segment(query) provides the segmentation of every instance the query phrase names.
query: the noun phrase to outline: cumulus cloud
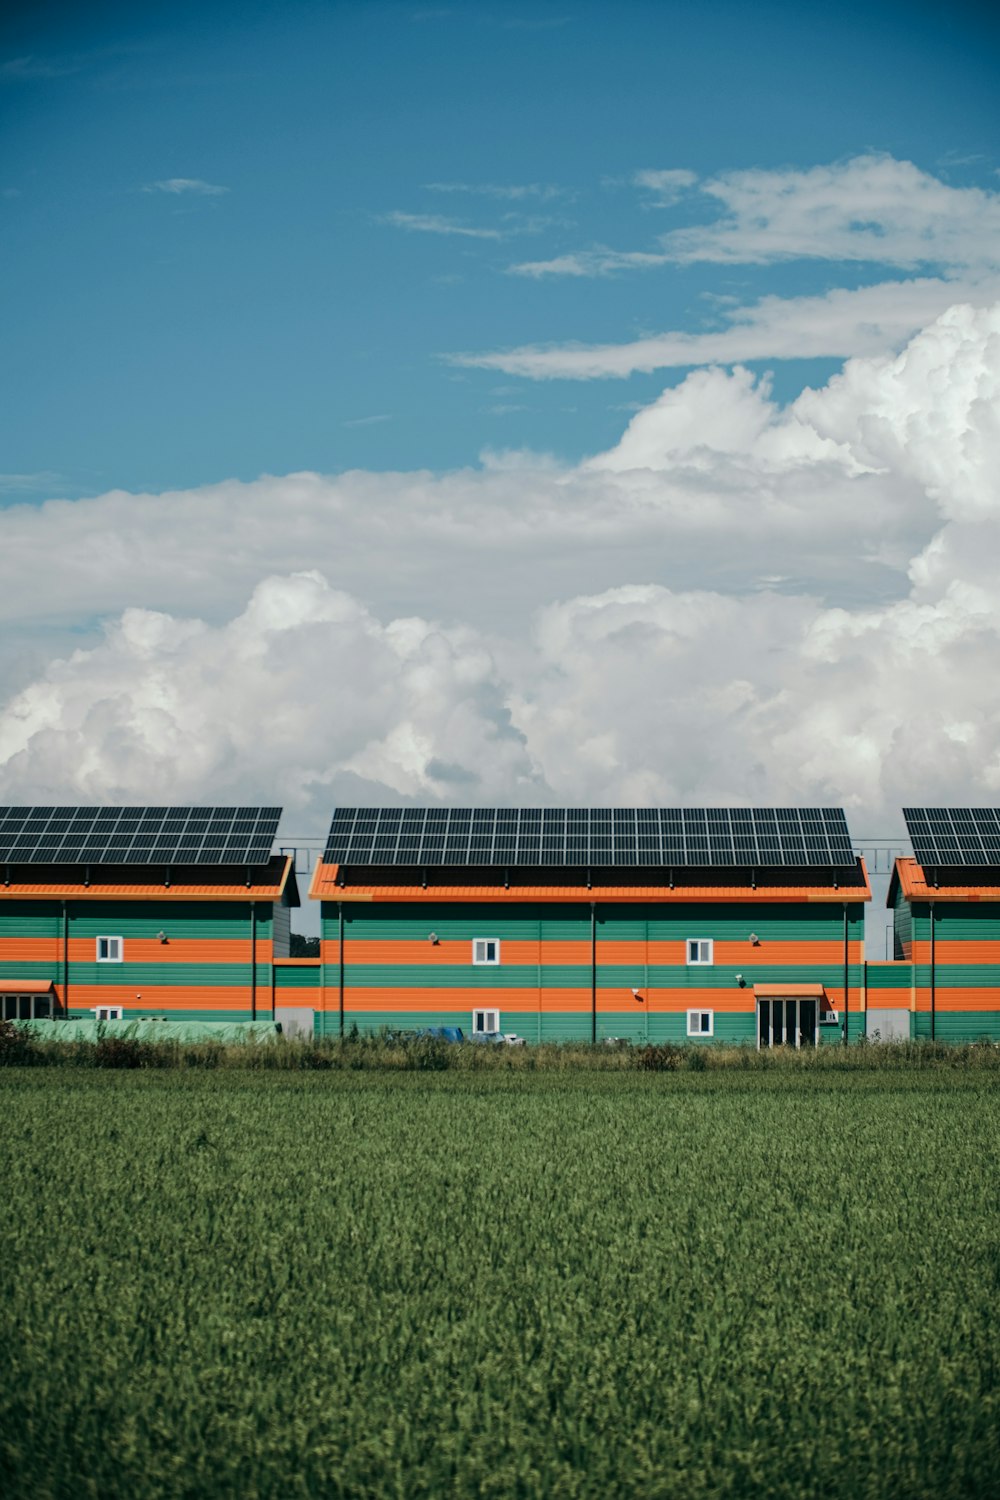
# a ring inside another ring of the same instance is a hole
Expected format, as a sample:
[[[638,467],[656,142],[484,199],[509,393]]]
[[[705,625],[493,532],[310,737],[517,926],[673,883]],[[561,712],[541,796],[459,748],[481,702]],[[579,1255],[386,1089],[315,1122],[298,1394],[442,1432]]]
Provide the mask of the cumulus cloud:
[[[265,800],[279,795],[291,809],[328,801],[339,773],[403,795],[441,798],[459,784],[468,795],[492,799],[530,774],[523,744],[497,691],[491,653],[467,629],[446,630],[414,617],[381,624],[360,604],[312,571],[263,580],[240,615],[220,625],[133,607],[108,624],[101,644],[52,663],[44,674],[11,700],[0,720],[0,759],[5,784],[36,800],[70,793],[81,800],[147,800],[153,787],[167,800],[186,801],[206,794]]]
[[[4,639],[23,642],[20,668],[0,651],[0,797],[17,800],[278,799],[320,823],[337,796],[452,801],[844,801],[876,825],[904,800],[995,800],[1000,790],[1000,711],[990,690],[1000,639],[995,575],[1000,558],[1000,310],[957,306],[895,354],[852,359],[832,381],[782,409],[747,369],[697,371],[633,417],[615,448],[573,468],[516,454],[454,474],[299,475],[157,497],[120,494],[4,511],[9,584],[0,600]],[[37,645],[63,631],[64,647],[40,664]]]

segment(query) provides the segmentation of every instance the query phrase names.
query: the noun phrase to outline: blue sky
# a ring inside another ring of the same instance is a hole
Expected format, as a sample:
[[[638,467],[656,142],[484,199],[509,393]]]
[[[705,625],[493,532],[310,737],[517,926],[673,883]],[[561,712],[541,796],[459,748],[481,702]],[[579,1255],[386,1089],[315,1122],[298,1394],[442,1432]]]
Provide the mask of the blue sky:
[[[982,6],[834,6],[825,16],[792,4],[291,5],[26,8],[0,30],[0,103],[5,141],[0,179],[4,346],[1,430],[4,501],[173,488],[301,470],[449,469],[473,463],[484,449],[533,449],[569,462],[612,445],[632,410],[684,378],[684,367],[635,372],[624,378],[546,379],[453,364],[447,356],[553,344],[618,344],[670,330],[692,333],[725,326],[727,308],[876,284],[902,273],[878,261],[789,256],[767,264],[674,263],[595,275],[523,274],[511,268],[599,250],[654,253],[661,235],[718,219],[719,204],[694,187],[670,201],[636,182],[640,171],[686,171],[703,183],[725,173],[817,167],[882,153],[955,188],[998,189],[997,31]],[[764,356],[749,367],[772,371],[779,400],[826,379],[841,359]],[[937,273],[933,260],[902,274]]]
[[[289,831],[322,833],[334,802],[844,805],[859,836],[898,834],[900,806],[1000,799],[1000,703],[988,691],[1000,650],[1000,130],[998,25],[983,5],[420,4],[52,6],[6,8],[0,27],[0,369],[0,801],[281,803]]]

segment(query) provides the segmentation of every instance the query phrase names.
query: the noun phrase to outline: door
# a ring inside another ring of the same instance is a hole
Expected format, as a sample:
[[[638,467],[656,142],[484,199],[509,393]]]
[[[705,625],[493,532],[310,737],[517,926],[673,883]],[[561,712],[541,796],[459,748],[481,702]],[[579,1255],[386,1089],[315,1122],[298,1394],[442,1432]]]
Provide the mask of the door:
[[[784,1045],[798,1048],[818,1045],[818,1003],[815,997],[775,997],[758,1000],[758,1049]]]
[[[283,1037],[304,1040],[312,1040],[315,1032],[315,1009],[307,1007],[276,1006],[274,1013],[275,1021],[281,1025]]]

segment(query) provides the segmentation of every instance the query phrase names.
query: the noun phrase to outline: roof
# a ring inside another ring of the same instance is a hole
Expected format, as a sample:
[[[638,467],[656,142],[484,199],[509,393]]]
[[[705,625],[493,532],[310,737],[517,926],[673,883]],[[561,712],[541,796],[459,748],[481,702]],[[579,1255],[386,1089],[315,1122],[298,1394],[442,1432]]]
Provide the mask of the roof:
[[[932,873],[937,875],[938,883],[928,879],[925,869],[915,858],[896,858],[885,905],[892,907],[900,890],[906,901],[926,901],[955,903],[1000,902],[1000,869],[981,871],[972,868],[939,870]]]
[[[88,884],[84,869],[77,869],[75,879],[70,880],[64,867],[30,867],[30,879],[21,878],[27,873],[25,867],[10,866],[8,879],[0,865],[0,900],[50,899],[139,901],[143,900],[174,901],[256,902],[282,900],[289,906],[300,906],[300,899],[291,855],[278,855],[270,858],[266,865],[251,868],[249,885],[242,870],[212,870],[180,867],[169,870],[169,884],[161,867],[128,869],[127,873],[120,867],[96,868]]]
[[[55,981],[40,979],[10,979],[0,978],[0,994],[10,995],[15,994],[46,994],[53,990]]]
[[[964,807],[948,807],[904,808],[903,813],[916,859],[925,869],[938,868],[956,869],[966,867],[996,869],[1000,880],[1000,808]]]
[[[340,866],[320,861],[316,864],[309,892],[310,898],[349,902],[452,902],[509,903],[530,902],[671,903],[842,903],[846,901],[870,901],[871,893],[864,860],[857,860],[852,884],[814,883],[717,884],[703,883],[666,884],[651,882],[574,884],[554,879],[548,882],[500,884],[496,883],[458,884],[375,881],[354,875],[346,885],[339,884]]]
[[[0,864],[145,866],[149,865],[254,866],[268,863],[282,809],[252,806],[145,806],[85,807],[0,805]]]
[[[353,866],[558,867],[765,868],[824,868],[852,866],[854,857],[844,811],[836,808],[483,808],[339,807],[333,814],[323,862]]]

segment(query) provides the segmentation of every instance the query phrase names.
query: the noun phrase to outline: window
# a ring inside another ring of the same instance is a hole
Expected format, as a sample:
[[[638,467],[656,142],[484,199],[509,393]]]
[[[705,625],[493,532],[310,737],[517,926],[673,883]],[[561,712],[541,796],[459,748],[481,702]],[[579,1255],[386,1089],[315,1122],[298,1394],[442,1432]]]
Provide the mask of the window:
[[[497,965],[500,961],[500,940],[492,938],[474,938],[472,944],[472,960],[474,965]]]
[[[688,1010],[687,1015],[687,1036],[692,1037],[712,1037],[714,1033],[714,1012],[708,1011]]]
[[[711,965],[713,961],[713,940],[696,938],[687,940],[687,965]]]
[[[123,1019],[123,1007],[119,1005],[117,1006],[98,1006],[92,1008],[95,1016],[95,1020],[99,1022],[108,1021],[115,1021]]]
[[[123,958],[123,939],[119,936],[98,936],[96,940],[96,958],[98,962],[121,962]]]
[[[499,1011],[494,1009],[488,1010],[474,1010],[472,1020],[473,1035],[494,1035],[499,1033],[500,1028]]]
[[[52,1004],[50,995],[29,995],[6,993],[0,996],[0,1018],[7,1021],[20,1020],[51,1019]]]

